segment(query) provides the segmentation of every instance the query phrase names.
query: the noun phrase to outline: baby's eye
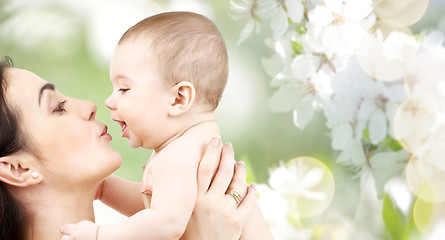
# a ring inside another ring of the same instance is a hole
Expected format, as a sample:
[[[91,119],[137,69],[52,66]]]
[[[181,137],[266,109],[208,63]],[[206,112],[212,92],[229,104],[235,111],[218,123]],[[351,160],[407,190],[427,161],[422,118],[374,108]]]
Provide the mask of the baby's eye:
[[[119,91],[118,92],[124,93],[128,91],[130,89],[128,88],[121,88],[117,90]]]

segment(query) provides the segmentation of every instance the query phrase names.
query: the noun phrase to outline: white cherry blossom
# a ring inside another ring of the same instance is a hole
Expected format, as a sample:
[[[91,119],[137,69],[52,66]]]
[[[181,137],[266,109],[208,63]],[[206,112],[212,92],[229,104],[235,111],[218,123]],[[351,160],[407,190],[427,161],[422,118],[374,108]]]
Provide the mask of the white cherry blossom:
[[[432,128],[435,126],[436,116],[440,106],[435,105],[437,97],[432,92],[428,92],[416,97],[410,97],[401,104],[396,113],[393,122],[394,136],[408,152],[414,153],[419,149],[426,140],[432,136]]]
[[[435,142],[437,143],[424,145],[412,156],[408,164],[406,178],[408,185],[411,191],[420,198],[425,201],[433,203],[442,202],[445,200],[445,193],[443,190],[443,186],[445,183],[445,171],[442,159],[445,152],[443,146],[445,142]]]
[[[245,41],[253,32],[255,28],[258,33],[260,29],[260,24],[262,20],[271,18],[275,17],[278,5],[275,0],[230,0],[231,8],[231,14],[234,19],[248,18],[249,19],[247,23],[241,32],[240,37],[238,41],[238,45]]]
[[[369,176],[375,188],[360,191],[365,198],[382,197],[385,189],[390,189],[388,182],[404,170],[409,173],[406,181],[411,191],[421,196],[426,188],[436,190],[441,184],[430,185],[430,181],[443,182],[436,176],[441,176],[438,172],[445,170],[445,162],[440,157],[444,155],[442,148],[445,139],[445,111],[445,51],[443,45],[443,34],[435,33],[413,37],[408,27],[423,16],[427,0],[303,0],[274,1],[270,0],[231,0],[237,4],[238,11],[249,17],[250,21],[242,32],[240,41],[244,40],[267,19],[272,32],[265,43],[274,53],[268,58],[263,59],[263,66],[272,79],[270,85],[277,89],[268,102],[271,109],[278,112],[292,112],[295,127],[303,129],[310,123],[316,111],[322,110],[331,139],[331,148],[336,151],[336,162],[345,165],[357,177]],[[313,207],[329,198],[329,188],[322,190],[317,188],[323,168],[319,166],[306,167],[298,160],[293,160],[271,172],[268,191],[280,197],[279,202],[285,201],[291,215],[287,215],[287,221],[274,220],[282,226],[275,228],[280,238],[287,239],[292,234],[304,233],[299,223],[295,224],[295,213],[299,218],[314,216],[326,208]],[[406,211],[408,204],[393,197],[393,201]],[[332,239],[327,230],[325,235],[316,235]],[[382,226],[376,223],[373,229],[377,231]],[[356,239],[350,235],[345,234],[344,239]],[[367,214],[362,214],[362,219],[366,219]],[[269,2],[269,6],[259,4]],[[364,194],[368,190],[374,194]],[[308,234],[309,239],[315,235]]]
[[[352,55],[358,46],[367,28],[362,25],[365,21],[372,13],[371,0],[356,0],[352,1],[334,0],[325,0],[325,5],[316,5],[313,9],[309,11],[308,16],[309,22],[311,29],[318,29],[318,33],[320,41],[320,47],[324,50],[320,53],[326,54],[330,59],[332,55],[344,56],[348,56]]]
[[[407,91],[409,95],[415,97],[420,95],[431,90],[437,90],[443,92],[443,85],[445,81],[445,68],[442,66],[445,66],[445,49],[436,47],[423,51],[417,55],[410,65],[406,78],[406,83]]]
[[[390,32],[395,31],[404,32],[408,34],[412,34],[408,27],[419,21],[426,11],[429,1],[430,0],[402,0],[404,1],[396,0],[382,0],[378,1],[375,1],[374,11],[379,19],[375,27],[376,29],[380,29],[386,37]]]
[[[323,177],[324,172],[323,169],[318,168],[310,169],[301,161],[290,161],[287,166],[282,165],[274,170],[271,174],[269,181],[269,183],[273,189],[276,189],[282,195],[289,198],[298,198],[302,197],[314,200],[323,200],[327,198],[326,193],[311,190],[314,186],[320,183]]]
[[[279,192],[272,189],[268,186],[264,184],[257,184],[257,191],[259,195],[258,204],[261,210],[263,215],[266,220],[271,231],[275,239],[288,240],[309,240],[313,238],[313,234],[309,229],[299,228],[294,225],[288,221],[289,215],[291,212],[291,206],[286,200]]]
[[[398,32],[393,32],[384,40],[380,33],[375,36],[371,34],[364,38],[357,54],[359,62],[362,68],[368,75],[377,80],[382,81],[400,81],[402,77],[408,70],[408,68],[414,59],[417,50],[418,44],[411,36]]]
[[[270,174],[269,185],[275,192],[288,202],[290,214],[294,213],[294,218],[311,217],[319,214],[325,210],[329,205],[332,199],[335,187],[333,177],[331,171],[320,161],[316,159],[308,157],[300,157],[291,160],[285,164],[283,164],[273,170]]]

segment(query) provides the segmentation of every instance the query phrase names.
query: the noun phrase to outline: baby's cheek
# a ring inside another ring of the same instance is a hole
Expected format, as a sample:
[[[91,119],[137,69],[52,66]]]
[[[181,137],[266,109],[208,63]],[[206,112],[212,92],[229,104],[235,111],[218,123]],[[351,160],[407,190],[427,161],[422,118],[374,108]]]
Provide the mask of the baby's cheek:
[[[140,110],[137,105],[139,104],[135,103],[137,104],[131,104],[131,101],[127,100],[125,101],[121,100],[120,104],[118,104],[118,108],[119,114],[122,118],[131,118],[134,116],[132,115],[137,115],[137,112]],[[126,121],[128,121],[127,119]]]

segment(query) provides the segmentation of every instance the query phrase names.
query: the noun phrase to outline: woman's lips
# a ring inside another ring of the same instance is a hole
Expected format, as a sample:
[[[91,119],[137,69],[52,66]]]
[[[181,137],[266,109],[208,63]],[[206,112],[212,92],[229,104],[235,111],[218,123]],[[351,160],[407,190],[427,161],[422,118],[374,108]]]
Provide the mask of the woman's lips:
[[[101,135],[99,136],[103,137],[104,136],[110,138],[110,141],[112,139],[111,135],[107,132],[108,128],[106,125],[105,126]]]

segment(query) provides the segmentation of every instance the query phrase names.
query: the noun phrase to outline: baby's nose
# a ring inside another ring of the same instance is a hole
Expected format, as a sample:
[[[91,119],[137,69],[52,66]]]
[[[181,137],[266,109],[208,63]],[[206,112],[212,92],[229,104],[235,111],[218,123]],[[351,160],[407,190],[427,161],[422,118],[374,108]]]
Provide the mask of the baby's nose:
[[[115,108],[115,104],[114,102],[113,95],[110,95],[105,101],[105,103],[106,107],[110,109],[110,110],[114,110]]]

